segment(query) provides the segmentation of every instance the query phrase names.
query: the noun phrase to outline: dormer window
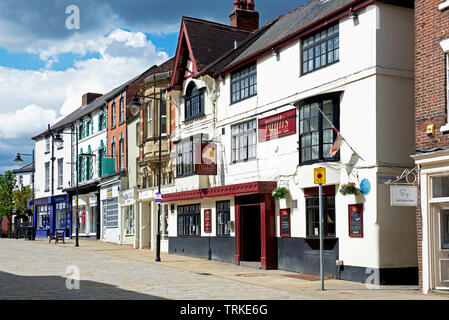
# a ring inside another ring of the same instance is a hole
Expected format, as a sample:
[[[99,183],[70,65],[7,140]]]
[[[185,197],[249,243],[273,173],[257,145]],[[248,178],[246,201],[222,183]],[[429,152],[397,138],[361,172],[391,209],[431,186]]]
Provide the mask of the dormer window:
[[[185,120],[189,120],[200,117],[200,116],[204,115],[204,94],[203,90],[198,90],[194,82],[191,82],[188,86],[186,91],[186,95],[184,96],[185,104]]]

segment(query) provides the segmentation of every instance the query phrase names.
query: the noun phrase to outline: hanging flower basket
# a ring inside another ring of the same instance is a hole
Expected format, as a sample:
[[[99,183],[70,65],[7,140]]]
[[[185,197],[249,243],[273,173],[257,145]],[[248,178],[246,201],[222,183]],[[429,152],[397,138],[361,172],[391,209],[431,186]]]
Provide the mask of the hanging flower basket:
[[[289,191],[289,189],[285,187],[281,187],[276,189],[272,191],[272,197],[276,200],[283,199],[287,198]]]
[[[340,189],[340,192],[344,195],[351,195],[349,194],[357,195],[362,192],[361,191],[361,190],[355,186],[355,184],[351,182],[352,183],[343,184]]]

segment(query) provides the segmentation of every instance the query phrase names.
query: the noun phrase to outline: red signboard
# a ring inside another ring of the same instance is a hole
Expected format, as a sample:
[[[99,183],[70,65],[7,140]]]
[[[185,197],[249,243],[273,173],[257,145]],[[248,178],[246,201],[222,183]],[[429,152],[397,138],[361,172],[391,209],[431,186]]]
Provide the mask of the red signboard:
[[[352,237],[356,237],[363,238],[363,204],[356,204],[352,205],[348,205],[349,218],[349,236]]]
[[[269,141],[270,140],[275,139],[296,133],[296,108],[288,111],[268,117],[259,120],[258,126],[259,130],[259,142]]]
[[[207,209],[205,210],[204,211],[204,232],[207,233],[211,233],[212,231],[212,223],[211,218],[212,214],[211,213],[211,209]]]
[[[203,143],[199,143],[195,145],[195,175],[217,175],[217,148],[216,144]]]
[[[290,209],[288,208],[286,209],[280,209],[280,233],[281,237],[290,237],[291,235],[290,215]]]

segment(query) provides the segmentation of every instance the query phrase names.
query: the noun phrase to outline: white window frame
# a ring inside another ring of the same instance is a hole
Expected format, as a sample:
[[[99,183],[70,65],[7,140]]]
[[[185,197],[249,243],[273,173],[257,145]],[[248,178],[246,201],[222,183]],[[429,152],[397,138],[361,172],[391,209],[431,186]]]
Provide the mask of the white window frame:
[[[439,4],[439,7],[438,7],[440,11],[442,11],[448,8],[449,8],[449,0],[445,0],[443,3]]]
[[[153,137],[153,113],[154,108],[153,101],[149,101],[148,106],[148,114],[147,137],[149,138]]]

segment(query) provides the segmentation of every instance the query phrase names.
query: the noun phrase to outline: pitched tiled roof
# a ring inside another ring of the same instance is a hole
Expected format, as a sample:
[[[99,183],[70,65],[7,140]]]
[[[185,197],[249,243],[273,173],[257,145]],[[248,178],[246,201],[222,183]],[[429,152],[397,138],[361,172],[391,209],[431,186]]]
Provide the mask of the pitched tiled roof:
[[[191,47],[196,63],[199,72],[226,52],[234,47],[234,41],[241,41],[247,38],[251,33],[251,32],[235,28],[230,26],[193,18],[183,17],[183,21],[187,32]]]
[[[310,27],[327,16],[339,10],[342,10],[361,1],[347,0],[313,0],[308,3],[276,19],[269,28],[247,47],[242,47],[235,51],[238,52],[232,60],[229,60],[226,66],[221,66],[222,70],[239,63],[257,54],[265,49],[271,49],[273,45],[287,39],[302,30]],[[217,68],[211,66],[211,69],[217,72]]]
[[[33,172],[34,167],[34,163],[32,162],[18,169],[11,171],[15,174],[18,173],[22,173]]]

